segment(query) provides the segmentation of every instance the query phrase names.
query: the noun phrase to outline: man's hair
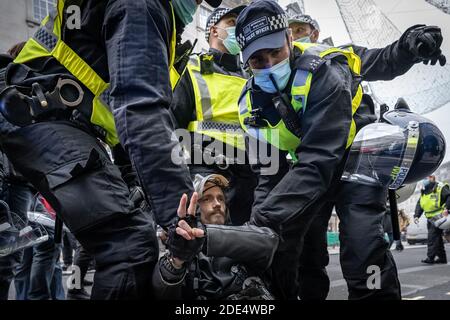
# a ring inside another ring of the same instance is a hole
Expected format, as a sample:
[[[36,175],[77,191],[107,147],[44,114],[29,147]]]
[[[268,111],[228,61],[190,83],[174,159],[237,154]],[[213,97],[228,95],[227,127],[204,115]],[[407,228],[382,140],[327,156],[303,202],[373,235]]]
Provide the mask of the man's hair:
[[[209,188],[204,187],[203,192],[203,193],[212,188],[217,186],[218,187],[225,193],[225,192],[228,187],[227,185],[223,184],[223,182],[219,179],[215,177],[211,177],[207,181],[206,180],[205,187],[208,182],[209,183],[213,184],[212,186],[208,187]]]
[[[26,42],[19,42],[11,47],[7,52],[11,57],[15,59],[19,54],[23,48],[25,46]]]

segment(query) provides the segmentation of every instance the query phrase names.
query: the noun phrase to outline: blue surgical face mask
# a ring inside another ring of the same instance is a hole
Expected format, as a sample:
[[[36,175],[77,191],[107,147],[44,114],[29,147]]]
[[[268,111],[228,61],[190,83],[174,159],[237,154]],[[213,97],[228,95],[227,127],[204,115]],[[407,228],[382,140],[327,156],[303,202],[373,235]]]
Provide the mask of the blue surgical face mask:
[[[313,33],[312,31],[309,35],[296,39],[295,42],[306,43],[312,43],[311,37]]]
[[[311,41],[310,36],[306,36],[301,38],[300,38],[296,40],[295,41],[295,42],[306,43],[311,43]]]
[[[172,4],[175,12],[178,17],[185,26],[192,22],[193,21],[193,17],[195,13],[198,6],[196,0],[172,0]]]
[[[424,188],[426,188],[429,184],[430,186],[430,182],[431,183],[429,179],[425,179],[422,181],[423,187]]]
[[[291,73],[290,60],[288,58],[269,68],[265,69],[252,69],[254,76],[254,80],[255,84],[259,86],[262,90],[268,93],[274,93],[277,91],[272,81],[269,76],[272,74],[275,81],[280,91],[284,90],[289,80]]]
[[[240,50],[240,48],[236,40],[235,31],[235,27],[230,27],[223,29],[218,27],[218,28],[226,31],[228,35],[225,39],[218,38],[223,41],[223,44],[227,50],[231,55],[235,55],[239,54]]]

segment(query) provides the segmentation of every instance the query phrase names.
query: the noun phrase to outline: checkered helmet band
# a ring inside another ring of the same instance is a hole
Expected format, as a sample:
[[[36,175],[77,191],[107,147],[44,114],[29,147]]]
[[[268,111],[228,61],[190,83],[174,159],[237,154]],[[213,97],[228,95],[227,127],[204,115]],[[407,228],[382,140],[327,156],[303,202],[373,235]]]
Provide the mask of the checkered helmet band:
[[[229,12],[232,10],[228,8],[220,8],[214,12],[208,21],[206,26],[205,35],[206,41],[209,42],[210,32],[211,27],[217,24],[221,19],[221,18]]]
[[[247,26],[244,26],[243,31],[236,36],[236,39],[242,50],[251,42],[255,39],[259,38],[262,36],[286,29],[289,27],[287,14],[279,14],[275,16],[261,17],[259,19],[263,18],[267,18],[268,22],[269,29],[259,33],[249,29],[247,33],[246,30],[250,24],[254,23],[254,21],[250,22]]]
[[[315,29],[319,31],[320,31],[320,28],[318,22],[308,15],[301,14],[299,15],[295,15],[289,18],[291,19],[288,20],[296,20],[305,23],[309,24]]]

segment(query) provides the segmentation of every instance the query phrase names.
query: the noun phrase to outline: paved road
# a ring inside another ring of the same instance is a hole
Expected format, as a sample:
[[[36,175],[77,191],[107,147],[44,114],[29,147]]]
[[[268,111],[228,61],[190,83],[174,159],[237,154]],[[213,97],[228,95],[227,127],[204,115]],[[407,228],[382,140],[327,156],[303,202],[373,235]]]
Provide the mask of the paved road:
[[[403,252],[392,251],[397,264],[402,290],[402,295],[404,299],[413,300],[450,300],[450,264],[444,265],[425,265],[419,261],[426,257],[426,246],[422,245],[416,246],[408,246]],[[330,263],[328,270],[331,282],[331,287],[328,299],[333,300],[346,300],[348,294],[346,284],[343,278],[339,263],[339,254],[330,254]],[[450,258],[450,244],[446,244],[447,257]],[[14,290],[12,285],[10,292],[10,299],[14,299]],[[63,283],[66,288],[67,275],[63,276]],[[93,274],[89,273],[87,278],[92,280]],[[87,287],[88,293],[92,287]]]
[[[440,264],[432,265],[426,265],[419,262],[426,257],[426,246],[419,246],[411,246],[401,252],[393,250],[392,252],[397,265],[400,281],[402,288],[402,295],[404,299],[413,300],[450,300],[450,264],[444,265]],[[339,263],[339,254],[332,254],[330,257],[330,264],[328,270],[331,282],[330,293],[327,299],[334,300],[346,300],[348,294],[346,284],[343,278]],[[446,244],[447,257],[450,258],[450,244]]]

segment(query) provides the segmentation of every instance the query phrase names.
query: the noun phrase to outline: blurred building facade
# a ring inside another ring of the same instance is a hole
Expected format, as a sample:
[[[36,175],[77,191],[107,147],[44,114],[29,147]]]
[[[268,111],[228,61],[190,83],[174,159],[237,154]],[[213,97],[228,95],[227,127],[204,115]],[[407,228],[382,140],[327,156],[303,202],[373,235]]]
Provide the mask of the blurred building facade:
[[[0,52],[5,52],[11,47],[18,42],[25,41],[32,36],[39,25],[41,20],[45,17],[56,2],[56,0],[0,0]],[[206,51],[208,47],[204,35],[207,17],[210,15],[213,9],[205,3],[201,3],[192,23],[186,27],[183,37],[192,41],[197,38],[198,42],[195,52]],[[251,0],[223,0],[222,6],[231,8],[243,4],[248,4]]]
[[[41,20],[47,15],[48,11],[54,4],[56,0],[0,0],[0,51],[2,54],[15,44],[20,42],[25,41],[33,35]]]

